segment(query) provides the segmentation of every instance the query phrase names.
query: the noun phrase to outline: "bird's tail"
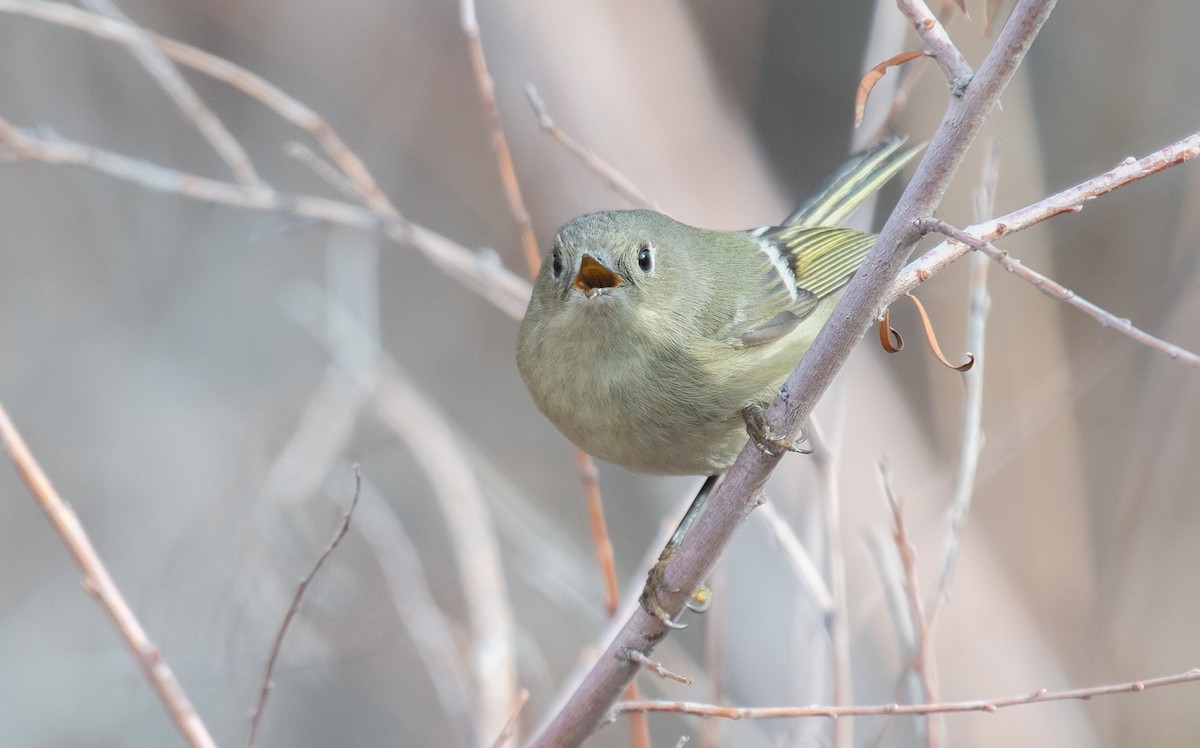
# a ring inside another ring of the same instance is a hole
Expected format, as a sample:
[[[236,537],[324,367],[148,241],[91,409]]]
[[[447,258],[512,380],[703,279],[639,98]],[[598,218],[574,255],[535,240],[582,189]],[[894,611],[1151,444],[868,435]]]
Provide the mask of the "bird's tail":
[[[874,147],[853,156],[826,183],[816,195],[790,215],[782,225],[789,227],[837,226],[843,221],[865,200],[878,190],[924,147],[924,143],[901,150],[906,138],[899,137],[889,139]]]

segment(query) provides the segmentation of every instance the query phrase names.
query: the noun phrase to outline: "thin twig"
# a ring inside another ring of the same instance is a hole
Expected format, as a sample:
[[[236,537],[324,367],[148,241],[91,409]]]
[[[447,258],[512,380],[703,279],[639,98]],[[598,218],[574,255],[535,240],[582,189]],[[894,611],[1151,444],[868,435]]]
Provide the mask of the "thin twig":
[[[484,53],[475,7],[474,0],[460,0],[460,25],[468,44],[476,86],[485,110],[486,120],[490,130],[492,147],[495,154],[510,210],[516,223],[530,273],[535,274],[541,262],[541,256],[533,230],[531,219],[526,207],[516,174],[507,139],[502,126],[494,91],[494,82],[490,74]]]
[[[1003,708],[1036,703],[1070,700],[1086,700],[1099,696],[1124,693],[1139,693],[1150,689],[1200,681],[1200,667],[1174,675],[1118,684],[1056,691],[1041,688],[1029,694],[994,699],[905,705],[895,703],[869,706],[733,707],[677,701],[620,702],[613,707],[612,716],[635,711],[680,713],[737,720],[817,717],[834,718],[868,716],[919,715],[971,712],[993,713]]]
[[[265,185],[248,188],[179,171],[68,140],[38,138],[16,128],[0,117],[0,160],[34,160],[46,163],[81,166],[154,190],[179,195],[191,199],[228,205],[250,210],[284,213],[329,224],[371,230],[383,227],[391,239],[412,244],[453,279],[469,287],[509,316],[518,319],[523,316],[530,294],[530,283],[508,271],[492,254],[472,251],[423,226],[407,223],[401,228],[367,209],[344,202],[278,191]]]
[[[933,703],[937,701],[937,677],[931,649],[930,629],[923,602],[916,565],[916,551],[908,537],[904,519],[902,501],[895,491],[889,468],[885,460],[881,459],[878,464],[880,477],[893,518],[893,538],[903,573],[903,583],[910,623],[913,629],[915,644],[910,666],[921,684],[922,702]],[[926,722],[926,745],[930,748],[936,748],[940,743],[940,722],[931,714]]]
[[[607,616],[611,618],[618,611],[620,603],[620,592],[615,563],[615,557],[605,518],[604,506],[599,488],[598,472],[594,460],[584,451],[576,447],[575,452],[577,467],[581,480],[597,561],[605,591],[604,605]]]
[[[1057,282],[1029,268],[989,242],[936,218],[918,219],[917,224],[923,231],[936,232],[985,254],[993,259],[1009,272],[1027,281],[1049,296],[1063,301],[1096,319],[1102,327],[1112,328],[1145,345],[1175,359],[1194,367],[1200,367],[1200,355],[1158,338],[1136,327],[1127,318],[1120,318],[1095,304],[1077,295]]]
[[[263,103],[286,120],[307,131],[354,185],[364,203],[376,214],[387,219],[399,236],[403,234],[404,219],[389,201],[360,160],[322,117],[308,107],[257,75],[229,61],[190,45],[120,22],[64,4],[42,0],[0,0],[0,12],[18,13],[73,28],[126,45],[141,44],[146,34],[168,58],[222,81]]]
[[[964,228],[965,233],[986,241],[990,241],[1029,227],[1060,214],[1081,211],[1086,202],[1170,167],[1183,163],[1200,155],[1200,132],[1196,132],[1176,142],[1139,159],[1127,158],[1121,164],[1106,172],[1053,195],[999,217]],[[889,286],[879,309],[886,307],[971,250],[965,244],[948,241],[934,247],[906,266]]]
[[[901,12],[910,20],[915,31],[920,36],[930,55],[941,69],[951,89],[953,95],[960,97],[974,74],[972,68],[950,38],[941,22],[922,0],[897,0],[897,4]]]
[[[722,605],[708,611],[706,617],[704,651],[705,671],[708,681],[708,698],[710,702],[717,703],[725,701],[726,666],[725,647],[727,639],[726,629],[729,617],[729,607]],[[720,745],[720,733],[724,726],[716,720],[703,720],[697,742],[698,748],[714,748]],[[717,568],[707,583],[710,594],[714,597],[724,597],[727,587],[724,583],[726,576],[725,569]]]
[[[982,417],[984,374],[986,361],[985,350],[986,321],[991,302],[987,286],[989,262],[984,255],[977,253],[970,258],[969,301],[966,347],[973,355],[974,366],[963,374],[963,399],[960,423],[959,448],[953,498],[949,512],[950,522],[941,571],[929,613],[931,626],[948,597],[958,554],[970,511],[983,442]],[[999,174],[999,141],[994,139],[985,157],[981,186],[976,190],[975,211],[977,222],[992,213]]]
[[[189,745],[198,748],[215,748],[215,743],[171,669],[130,608],[87,535],[76,513],[60,496],[32,454],[1,403],[0,406],[0,438],[16,470],[68,549],[83,574],[85,591],[101,605],[148,681],[159,697],[172,721]]]
[[[684,685],[690,685],[694,682],[691,677],[678,674],[665,668],[660,662],[651,659],[641,652],[636,650],[630,650],[625,655],[632,661],[642,665],[653,672],[661,678],[675,681]]]
[[[360,471],[357,464],[354,469],[355,475],[355,489],[349,506],[343,516],[342,521],[330,542],[304,577],[300,580],[290,605],[275,635],[267,660],[257,702],[251,718],[247,747],[252,748],[257,745],[257,733],[267,700],[273,687],[272,674],[282,647],[283,640],[291,623],[298,611],[307,589],[315,576],[348,532],[352,515],[358,503],[361,492],[362,482]]]
[[[142,30],[110,0],[82,0],[82,4],[96,14],[105,16],[138,29],[140,38],[128,45],[132,53],[175,103],[181,112],[197,129],[229,167],[238,182],[244,186],[258,185],[260,181],[252,163],[245,151],[216,115],[211,110],[156,45],[152,35]]]
[[[826,619],[832,649],[832,668],[831,675],[833,703],[840,706],[851,703],[853,694],[853,671],[851,662],[849,604],[844,546],[841,530],[841,505],[835,452],[815,414],[809,417],[809,434],[815,465],[820,482],[824,509],[829,570],[829,587],[834,607]],[[834,726],[834,744],[840,748],[847,748],[853,745],[853,726],[849,723],[836,722]]]
[[[149,34],[156,46],[170,59],[223,82],[257,100],[309,134],[344,175],[368,209],[319,198],[284,193],[259,185],[249,189],[177,171],[87,146],[61,141],[49,141],[22,134],[22,148],[15,148],[9,135],[18,132],[6,123],[0,130],[6,145],[20,157],[89,167],[152,189],[180,194],[187,197],[260,210],[288,212],[317,220],[369,229],[382,227],[390,239],[415,246],[453,278],[464,283],[507,314],[520,319],[528,302],[530,285],[495,261],[481,261],[481,256],[424,227],[409,224],[386,197],[361,160],[316,112],[259,76],[223,58],[161,35]],[[150,32],[67,5],[43,0],[0,0],[0,12],[28,15],[126,45],[137,45]]]
[[[535,85],[531,83],[526,85],[526,95],[542,129],[606,181],[609,186],[620,193],[633,204],[658,209],[657,204],[638,189],[634,183],[602,159],[592,150],[585,147],[562,130],[551,117]]]

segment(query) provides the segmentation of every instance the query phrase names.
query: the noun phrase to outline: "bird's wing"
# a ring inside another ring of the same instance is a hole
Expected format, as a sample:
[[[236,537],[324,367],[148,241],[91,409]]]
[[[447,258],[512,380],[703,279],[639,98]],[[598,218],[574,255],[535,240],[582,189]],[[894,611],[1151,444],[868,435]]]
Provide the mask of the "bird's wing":
[[[760,262],[757,285],[739,299],[729,322],[721,331],[721,338],[734,347],[746,347],[767,344],[783,338],[814,312],[822,299],[842,288],[864,260],[875,240],[874,235],[843,228],[821,227],[812,228],[784,226],[749,232],[758,242]]]

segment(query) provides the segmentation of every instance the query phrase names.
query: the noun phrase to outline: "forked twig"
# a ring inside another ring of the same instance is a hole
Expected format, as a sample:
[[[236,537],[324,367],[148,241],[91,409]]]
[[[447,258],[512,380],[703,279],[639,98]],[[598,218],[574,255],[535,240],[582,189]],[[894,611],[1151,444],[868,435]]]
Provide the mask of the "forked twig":
[[[926,218],[917,220],[917,225],[924,231],[938,233],[964,245],[982,252],[996,261],[1006,270],[1029,282],[1048,296],[1061,300],[1091,316],[1104,327],[1112,328],[1153,349],[1157,350],[1172,359],[1181,361],[1189,366],[1200,367],[1200,356],[1179,346],[1160,339],[1136,327],[1127,318],[1121,318],[1076,294],[1055,281],[1029,268],[989,242],[936,218]]]

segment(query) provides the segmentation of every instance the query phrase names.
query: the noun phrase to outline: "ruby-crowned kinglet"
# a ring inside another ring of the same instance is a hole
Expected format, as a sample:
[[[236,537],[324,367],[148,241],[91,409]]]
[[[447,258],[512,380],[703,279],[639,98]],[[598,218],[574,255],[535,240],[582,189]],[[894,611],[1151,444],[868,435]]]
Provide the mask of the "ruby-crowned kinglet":
[[[876,237],[836,226],[912,158],[921,147],[900,150],[904,140],[893,139],[851,159],[814,198],[778,226],[745,231],[713,231],[694,228],[650,210],[601,212],[581,216],[562,227],[543,261],[518,338],[517,361],[522,376],[538,407],[571,441],[593,456],[634,471],[664,474],[716,475],[730,466],[747,439],[743,409],[768,405],[832,312],[840,291],[864,260]]]

